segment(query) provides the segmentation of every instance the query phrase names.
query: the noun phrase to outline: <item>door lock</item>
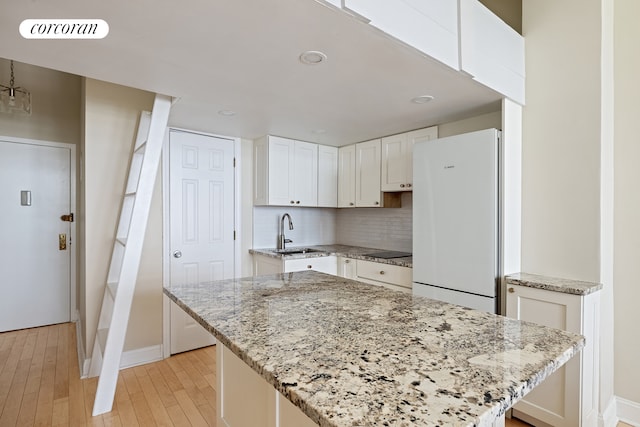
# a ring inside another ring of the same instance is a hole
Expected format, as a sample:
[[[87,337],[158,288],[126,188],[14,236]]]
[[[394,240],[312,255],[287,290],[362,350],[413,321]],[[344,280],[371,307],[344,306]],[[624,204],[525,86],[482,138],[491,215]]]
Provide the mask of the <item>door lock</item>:
[[[63,221],[68,222],[74,222],[74,215],[75,214],[71,213],[67,215],[63,215],[59,218]]]
[[[67,248],[67,239],[66,234],[59,234],[59,250],[66,250]]]

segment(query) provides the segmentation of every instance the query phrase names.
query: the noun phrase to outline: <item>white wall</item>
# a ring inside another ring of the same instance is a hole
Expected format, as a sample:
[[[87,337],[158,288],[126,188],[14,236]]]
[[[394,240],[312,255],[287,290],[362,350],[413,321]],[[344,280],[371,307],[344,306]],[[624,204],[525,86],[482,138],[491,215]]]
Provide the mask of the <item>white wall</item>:
[[[81,280],[86,308],[85,343],[87,358],[91,354],[112,248],[132,146],[135,137],[140,111],[152,109],[154,94],[86,78],[85,85],[84,114],[85,118],[83,147],[84,173],[81,183],[84,209],[83,216],[85,243],[81,257],[85,267]],[[138,278],[125,345],[125,351],[162,344],[162,223],[161,174],[159,174],[154,193]]]
[[[640,75],[640,57],[637,52],[640,41],[640,30],[637,19],[640,15],[640,3],[636,0],[615,0],[615,58],[615,117],[614,121],[615,139],[615,190],[614,217],[615,221],[614,248],[615,261],[614,266],[615,336],[615,395],[640,404],[640,365],[637,358],[640,353],[640,341],[638,331],[640,320],[640,311],[637,306],[640,299],[640,287],[638,283],[640,275],[640,191],[638,187],[640,180],[640,140],[638,136],[638,118],[640,118],[640,85],[637,80]]]

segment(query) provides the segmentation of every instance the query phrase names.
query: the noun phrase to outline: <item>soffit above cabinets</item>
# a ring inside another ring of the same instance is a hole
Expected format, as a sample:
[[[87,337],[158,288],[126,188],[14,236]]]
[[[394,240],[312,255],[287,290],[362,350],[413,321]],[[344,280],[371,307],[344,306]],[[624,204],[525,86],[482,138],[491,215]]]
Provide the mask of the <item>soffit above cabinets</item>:
[[[239,2],[195,1],[187,5],[167,0],[88,2],[81,0],[62,0],[54,2],[8,0],[0,3],[0,57],[176,97],[169,125],[252,139],[267,134],[281,135],[300,140],[339,146],[498,110],[502,95],[459,72],[402,44],[331,4],[310,0],[251,0]],[[108,36],[101,40],[25,40],[16,31],[23,19],[88,17],[105,20],[110,28]],[[307,50],[322,51],[328,59],[317,65],[303,65],[298,57]],[[411,99],[422,95],[434,96],[434,100],[424,104],[412,103]],[[234,115],[224,115],[220,111],[234,111]],[[34,109],[38,101],[34,94]]]

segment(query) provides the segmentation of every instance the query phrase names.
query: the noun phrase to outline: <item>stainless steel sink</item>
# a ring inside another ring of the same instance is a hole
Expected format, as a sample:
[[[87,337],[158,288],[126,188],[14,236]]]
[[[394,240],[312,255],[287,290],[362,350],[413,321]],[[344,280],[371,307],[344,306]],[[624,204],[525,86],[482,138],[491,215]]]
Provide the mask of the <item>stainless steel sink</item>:
[[[276,253],[281,254],[299,254],[314,253],[325,252],[325,251],[317,249],[307,248],[290,248],[288,249],[279,249],[275,250]]]

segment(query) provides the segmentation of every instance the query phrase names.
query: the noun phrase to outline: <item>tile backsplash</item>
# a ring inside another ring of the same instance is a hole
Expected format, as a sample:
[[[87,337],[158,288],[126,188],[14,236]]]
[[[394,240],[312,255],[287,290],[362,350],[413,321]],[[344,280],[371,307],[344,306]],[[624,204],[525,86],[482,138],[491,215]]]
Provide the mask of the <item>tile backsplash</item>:
[[[277,244],[277,238],[281,218],[284,213],[290,213],[295,230],[288,230],[288,221],[285,220],[285,236],[293,241],[289,246],[299,246],[325,244],[332,244],[336,242],[336,209],[326,208],[280,207],[254,207],[254,235],[253,248],[275,248]]]
[[[402,208],[350,208],[344,209],[289,207],[254,207],[254,225],[253,248],[276,248],[278,231],[281,217],[286,212],[290,214],[295,230],[289,230],[285,220],[285,236],[292,240],[291,246],[299,246],[329,244],[342,244],[392,250],[412,252],[412,193],[406,191],[402,196]]]
[[[412,192],[403,192],[401,208],[367,208],[337,209],[336,232],[336,243],[400,251],[412,252]]]

